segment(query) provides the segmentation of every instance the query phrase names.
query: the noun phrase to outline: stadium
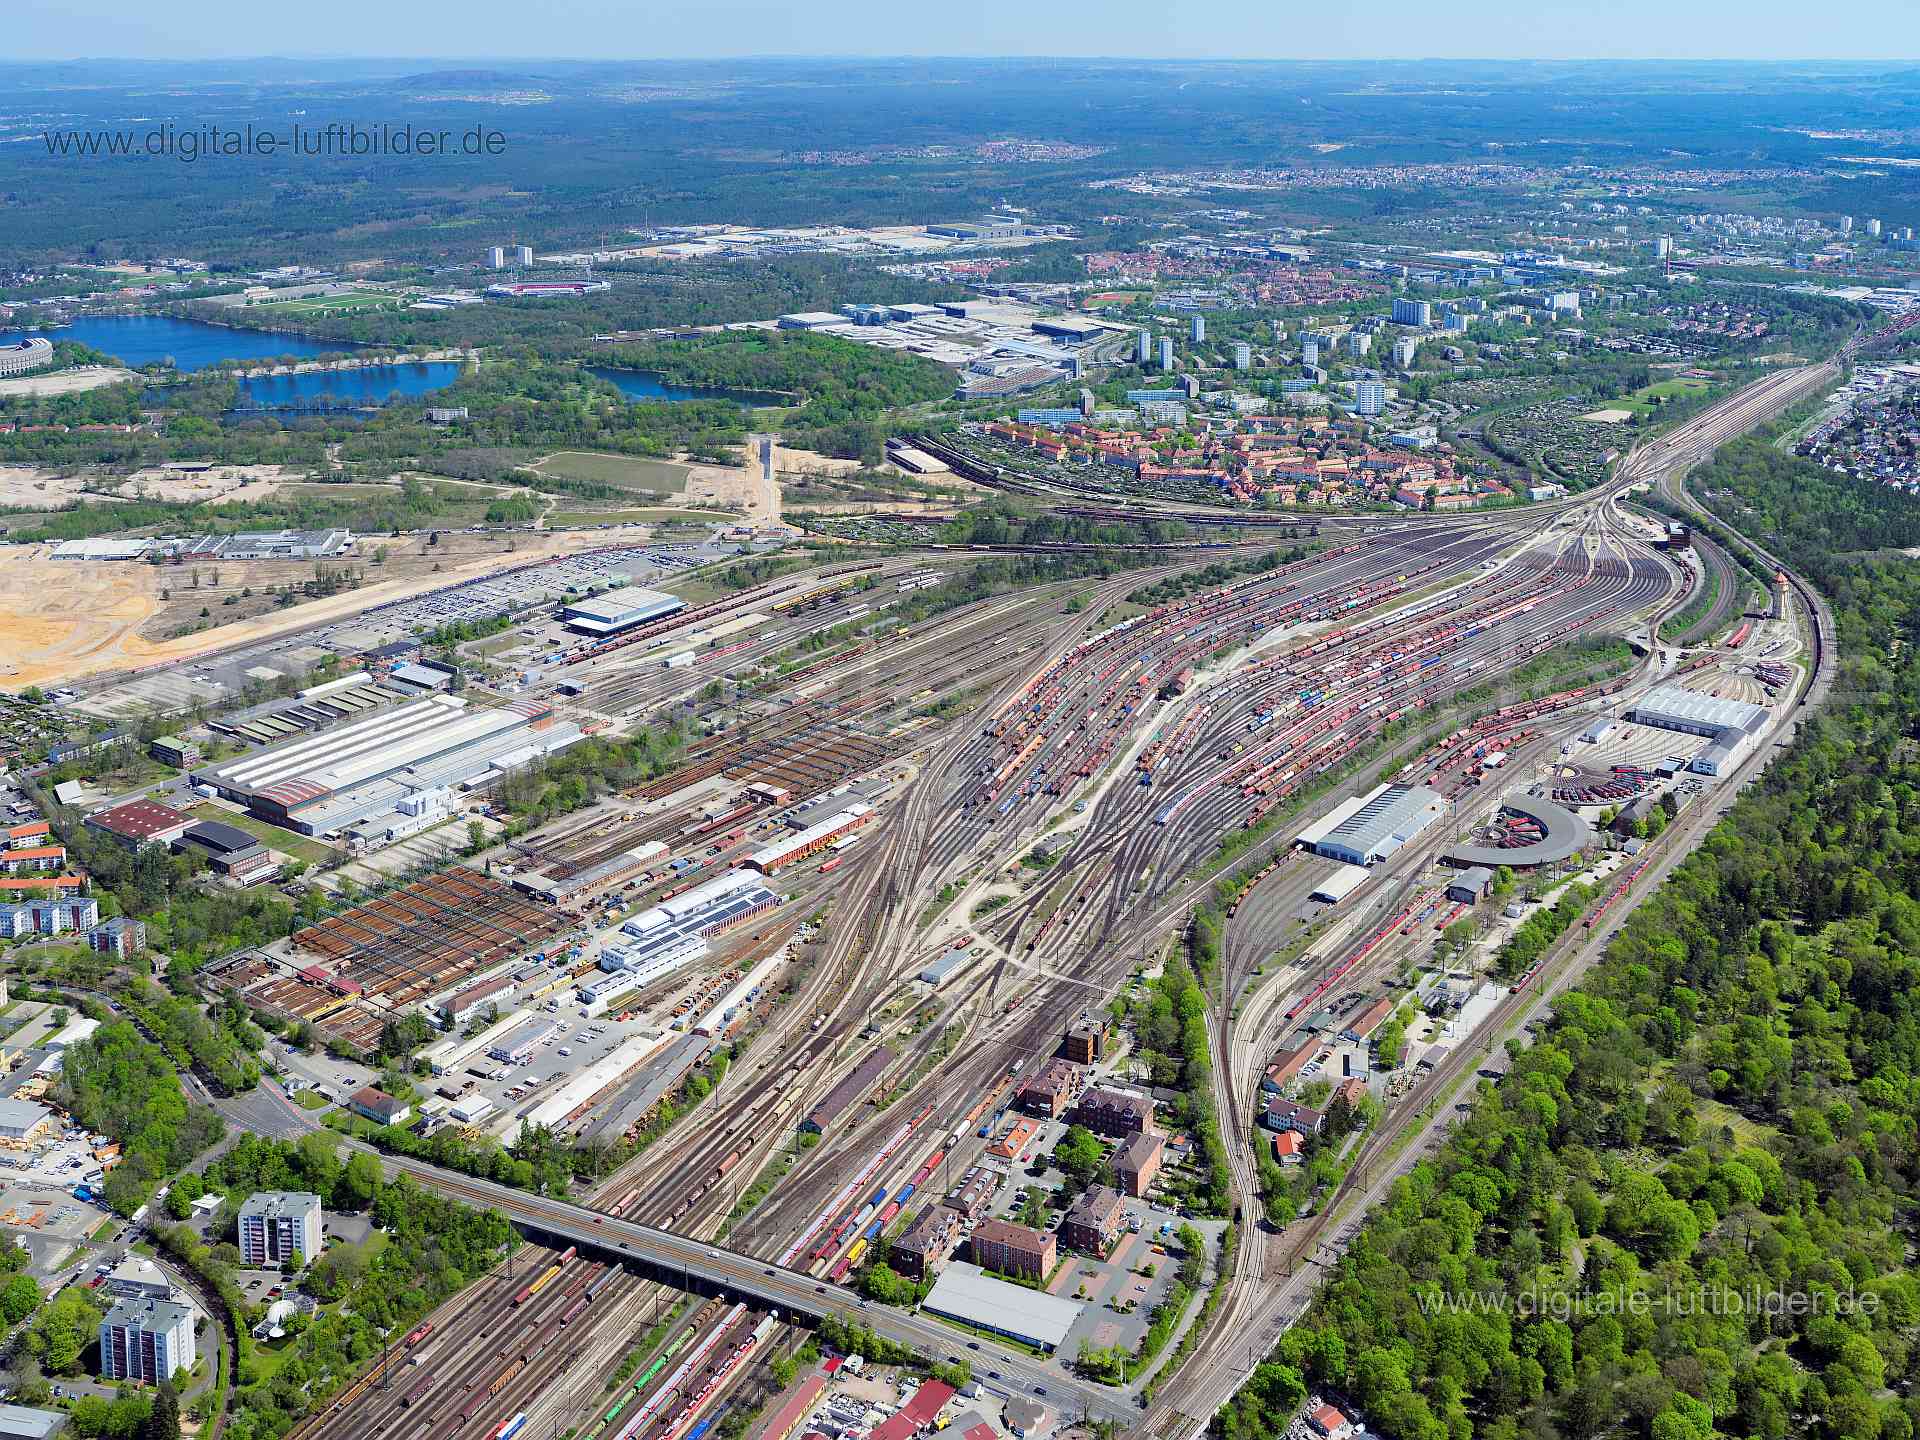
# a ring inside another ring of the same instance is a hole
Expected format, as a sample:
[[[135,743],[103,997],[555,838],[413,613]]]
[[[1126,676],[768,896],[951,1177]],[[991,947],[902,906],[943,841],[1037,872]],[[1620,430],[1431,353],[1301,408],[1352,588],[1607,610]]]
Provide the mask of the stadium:
[[[0,376],[16,375],[49,364],[54,357],[53,343],[42,337],[34,336],[22,340],[0,344]]]

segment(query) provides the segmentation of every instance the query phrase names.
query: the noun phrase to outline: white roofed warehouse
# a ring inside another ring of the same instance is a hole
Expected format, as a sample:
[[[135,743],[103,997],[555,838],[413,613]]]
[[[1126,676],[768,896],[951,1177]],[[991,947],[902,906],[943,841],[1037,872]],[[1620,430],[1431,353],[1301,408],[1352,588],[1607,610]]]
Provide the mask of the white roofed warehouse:
[[[1445,814],[1447,801],[1437,792],[1422,786],[1382,785],[1365,796],[1346,802],[1300,834],[1299,843],[1323,856],[1357,866],[1367,866],[1389,856],[1430,827]]]
[[[1770,713],[1765,707],[1738,700],[1718,698],[1677,685],[1665,685],[1654,690],[1627,712],[1626,718],[1635,723],[1706,737],[1712,742],[1691,760],[1690,769],[1715,777],[1728,771],[1767,725]]]
[[[331,834],[380,814],[396,812],[407,797],[448,787],[481,783],[581,739],[581,731],[570,723],[554,724],[550,704],[526,700],[497,708],[474,707],[459,697],[435,696],[397,706],[342,725],[197,771],[194,778],[270,820],[311,836]]]
[[[562,618],[569,627],[581,633],[597,637],[616,635],[646,623],[672,615],[685,608],[685,602],[677,597],[644,588],[622,587],[566,604],[561,611]]]

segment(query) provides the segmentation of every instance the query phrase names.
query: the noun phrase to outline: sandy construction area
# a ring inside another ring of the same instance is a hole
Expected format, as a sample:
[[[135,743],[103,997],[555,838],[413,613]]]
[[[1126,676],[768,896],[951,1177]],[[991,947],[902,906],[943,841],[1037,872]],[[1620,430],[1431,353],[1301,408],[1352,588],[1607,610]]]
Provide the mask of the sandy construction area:
[[[1628,409],[1612,408],[1604,408],[1578,417],[1585,421],[1603,423],[1618,423],[1631,419],[1634,412]]]
[[[33,467],[0,465],[0,505],[12,508],[53,510],[63,508],[86,492],[89,481],[82,476],[61,474]],[[93,495],[90,499],[107,499],[105,495]]]
[[[182,470],[159,467],[135,471],[127,480],[122,493],[130,497],[177,503],[221,501],[260,501],[271,497],[282,484],[305,479],[305,471],[273,465],[217,465],[205,470]]]
[[[176,639],[153,641],[135,632],[160,609],[162,583],[178,583],[175,571],[138,563],[55,561],[48,546],[10,548],[0,566],[0,648],[0,689],[58,685],[105,672],[173,663],[336,620],[388,602],[525,564],[531,560],[633,542],[650,534],[646,526],[620,530],[515,534],[515,552],[491,552],[448,564],[441,571],[385,582]]]
[[[29,375],[0,379],[0,396],[55,396],[86,391],[128,381],[134,378],[132,371],[123,368],[104,366],[84,366],[43,376]]]

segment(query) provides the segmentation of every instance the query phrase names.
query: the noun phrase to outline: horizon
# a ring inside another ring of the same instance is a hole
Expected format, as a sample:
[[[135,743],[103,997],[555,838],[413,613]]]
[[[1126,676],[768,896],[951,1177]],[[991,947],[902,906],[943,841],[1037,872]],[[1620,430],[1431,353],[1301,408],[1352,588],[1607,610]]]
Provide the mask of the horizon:
[[[553,0],[542,10],[543,29],[593,30],[597,55],[577,57],[585,62],[942,59],[1164,60],[1209,63],[1847,63],[1899,65],[1888,50],[1920,56],[1920,16],[1900,0],[1862,0],[1848,11],[1847,40],[1827,53],[1809,53],[1807,11],[1784,0],[1705,0],[1677,9],[1658,0],[1622,0],[1602,13],[1585,4],[1468,0],[1441,13],[1414,0],[1282,14],[1251,0],[1225,0],[1177,15],[1135,0],[1105,5],[1079,0],[1042,12],[1004,0],[979,0],[965,11],[921,14],[873,0],[851,0],[800,10],[755,0],[669,0],[637,14],[614,0]],[[13,64],[286,60],[324,62],[454,58],[440,48],[449,33],[524,26],[525,10],[509,0],[428,0],[400,11],[372,0],[336,0],[325,29],[366,43],[314,45],[316,27],[307,17],[263,11],[241,0],[187,0],[163,13],[127,15],[116,0],[17,0],[9,34]],[[113,53],[96,48],[103,33],[117,37]],[[1132,36],[1134,48],[1112,46],[1115,35]],[[480,50],[472,58],[507,59]]]

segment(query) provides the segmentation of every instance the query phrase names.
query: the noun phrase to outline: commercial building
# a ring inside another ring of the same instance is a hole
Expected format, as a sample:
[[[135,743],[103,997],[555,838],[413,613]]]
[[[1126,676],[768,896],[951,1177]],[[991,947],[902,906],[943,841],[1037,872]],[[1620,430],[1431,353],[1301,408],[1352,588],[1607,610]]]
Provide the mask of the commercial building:
[[[1063,1038],[1062,1051],[1064,1058],[1076,1064],[1091,1065],[1101,1057],[1105,1046],[1106,1031],[1104,1022],[1090,1014],[1086,1014],[1068,1028]]]
[[[1372,1002],[1341,1031],[1341,1037],[1357,1044],[1364,1041],[1393,1013],[1395,1002],[1393,996],[1381,996]]]
[[[1370,873],[1365,867],[1343,863],[1336,866],[1331,873],[1315,887],[1310,896],[1312,900],[1332,905],[1337,904],[1344,900],[1366,881]]]
[[[952,1254],[962,1222],[960,1213],[944,1205],[930,1206],[889,1246],[889,1259],[893,1268],[916,1280],[925,1279],[940,1272]]]
[[[1445,798],[1423,786],[1383,785],[1364,796],[1348,801],[1299,836],[1300,843],[1325,857],[1364,867],[1391,855],[1443,817],[1446,811]]]
[[[461,1029],[492,1007],[496,1007],[501,996],[509,993],[515,988],[511,974],[500,974],[440,999],[437,1008],[448,1027]]]
[[[655,1032],[628,1036],[606,1056],[570,1076],[521,1117],[518,1128],[508,1130],[503,1139],[512,1145],[527,1128],[542,1127],[558,1132],[567,1129],[593,1109],[600,1099],[631,1078],[650,1059],[689,1042],[676,1039],[663,1041]],[[704,1042],[691,1036],[695,1059],[705,1056]],[[683,1076],[685,1068],[675,1072]]]
[[[559,1034],[557,1022],[535,1018],[513,1033],[503,1036],[490,1047],[487,1053],[489,1058],[506,1065],[523,1066],[529,1063],[540,1047]]]
[[[101,1321],[98,1330],[102,1378],[154,1385],[171,1378],[177,1370],[191,1370],[196,1360],[192,1308],[176,1300],[147,1297],[121,1297]]]
[[[1767,725],[1769,713],[1764,707],[1737,700],[1720,699],[1676,685],[1658,687],[1628,711],[1625,718],[1636,723],[1707,737],[1712,741],[1690,764],[1691,770],[1714,777],[1730,770]]]
[[[1079,1067],[1065,1059],[1055,1058],[1026,1080],[1017,1091],[1016,1103],[1030,1114],[1050,1119],[1057,1118],[1070,1106],[1079,1089],[1081,1074]]]
[[[1103,1185],[1094,1185],[1085,1190],[1064,1217],[1059,1230],[1060,1242],[1068,1248],[1099,1256],[1105,1256],[1125,1223],[1124,1200],[1118,1192]]]
[[[830,1126],[838,1122],[863,1099],[897,1057],[893,1050],[885,1046],[879,1046],[869,1053],[855,1069],[840,1080],[800,1122],[801,1131],[820,1135]]]
[[[1462,904],[1473,904],[1484,897],[1494,880],[1494,872],[1486,866],[1472,866],[1459,873],[1449,883],[1446,889],[1446,899]]]
[[[0,1404],[0,1440],[52,1440],[64,1429],[68,1417],[65,1412],[8,1404]]]
[[[561,611],[561,618],[568,627],[580,633],[598,637],[617,635],[685,609],[685,602],[677,597],[648,589],[628,586],[610,590],[566,604]]]
[[[411,1113],[411,1107],[404,1102],[374,1087],[364,1087],[349,1098],[349,1109],[360,1115],[383,1125],[396,1125],[404,1123]]]
[[[520,701],[496,708],[470,707],[461,697],[433,695],[195,772],[196,779],[267,819],[308,835],[329,835],[383,815],[403,819],[402,803],[425,792],[492,783],[509,771],[578,741],[582,734],[575,725],[554,722],[552,707],[544,701]]]
[[[872,807],[855,801],[841,811],[815,824],[811,825],[751,854],[743,863],[748,867],[770,875],[787,865],[816,853],[837,839],[867,824],[873,815]]]
[[[189,768],[202,762],[202,754],[198,743],[175,735],[165,735],[157,738],[149,744],[149,755],[161,763],[178,768]]]
[[[255,1268],[291,1263],[297,1265],[311,1261],[319,1256],[323,1247],[321,1201],[317,1195],[306,1192],[275,1192],[255,1192],[243,1203],[238,1216],[238,1244],[244,1263]]]
[[[1320,1110],[1277,1096],[1270,1100],[1260,1118],[1260,1124],[1271,1131],[1290,1131],[1306,1136],[1317,1135],[1325,1129],[1325,1114]]]
[[[1008,1431],[1018,1440],[1024,1440],[1045,1434],[1051,1424],[1053,1417],[1051,1410],[1041,1401],[1024,1396],[1016,1395],[1007,1400],[1003,1408],[1003,1417]]]
[[[472,1036],[441,1041],[421,1052],[421,1058],[427,1062],[433,1075],[439,1076],[457,1068],[476,1055],[481,1055],[520,1026],[532,1013],[521,1008],[510,1013],[486,1029]]]
[[[1044,1282],[1053,1270],[1057,1255],[1056,1239],[1052,1233],[997,1219],[988,1219],[977,1224],[969,1241],[972,1262],[985,1269]]]
[[[191,825],[175,843],[176,850],[183,854],[199,854],[215,872],[248,883],[258,882],[278,873],[279,865],[265,845],[249,833],[235,826],[220,821],[202,821]]]
[[[15,1099],[0,1099],[0,1140],[17,1143],[29,1142],[47,1133],[52,1127],[52,1112],[46,1107],[30,1101]]]
[[[1164,1155],[1164,1139],[1157,1134],[1142,1132],[1131,1137],[1117,1152],[1112,1162],[1119,1189],[1131,1198],[1144,1198],[1162,1166]]]
[[[156,541],[155,552],[179,563],[254,560],[303,560],[333,558],[351,551],[354,539],[351,530],[340,527],[302,531],[287,529],[229,534],[207,534]]]
[[[133,848],[150,843],[169,844],[180,837],[194,822],[190,815],[156,801],[139,799],[98,811],[88,816],[84,824]]]
[[[973,1166],[968,1169],[960,1180],[943,1199],[942,1204],[968,1219],[977,1219],[987,1212],[1003,1180],[1001,1173],[986,1166]]]
[[[1152,1131],[1154,1127],[1154,1102],[1147,1096],[1103,1086],[1093,1086],[1083,1094],[1067,1117],[1074,1123],[1082,1125],[1096,1134],[1117,1139]]]

